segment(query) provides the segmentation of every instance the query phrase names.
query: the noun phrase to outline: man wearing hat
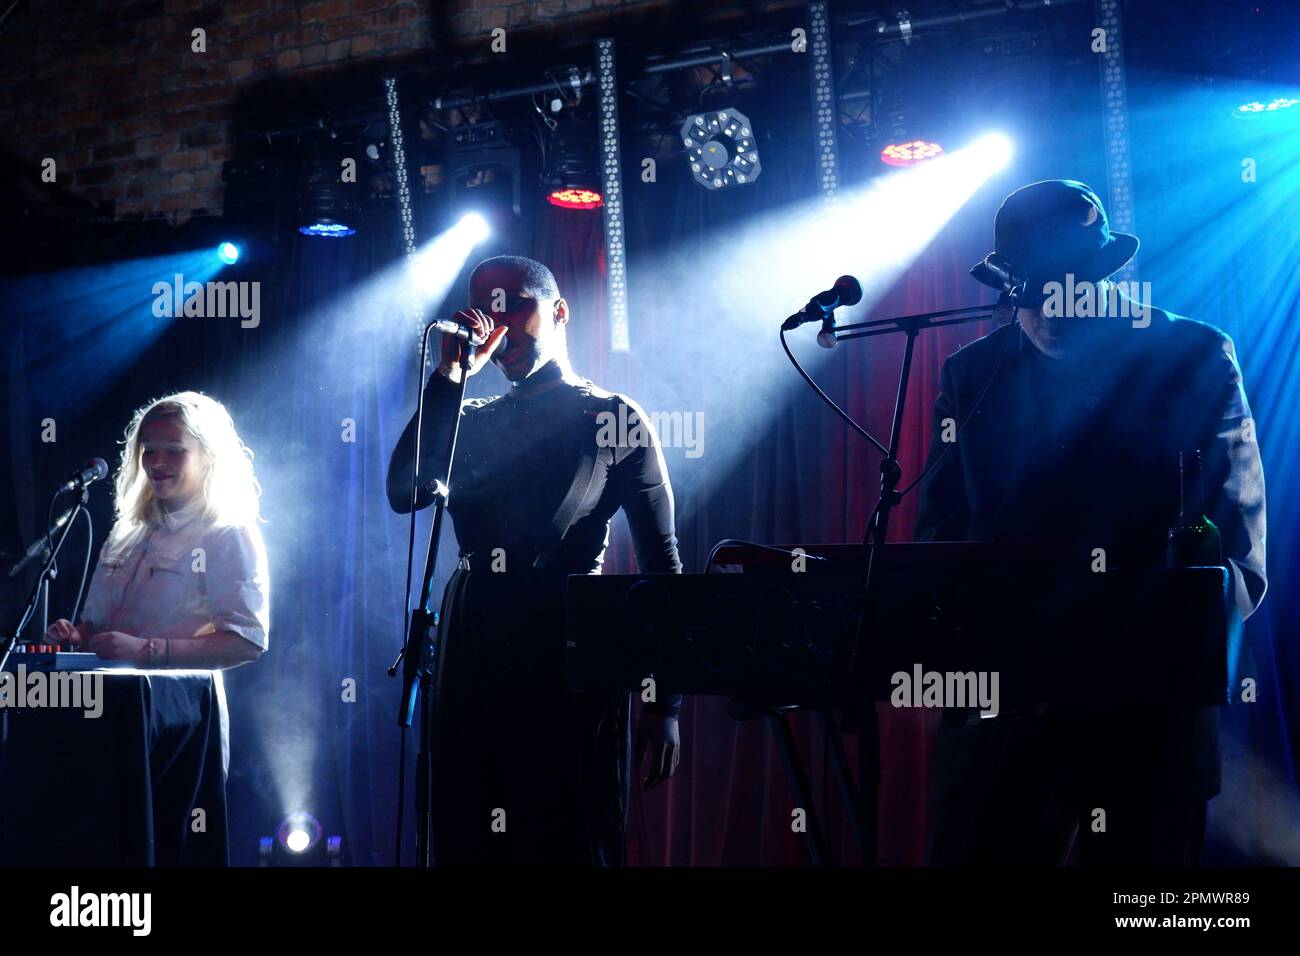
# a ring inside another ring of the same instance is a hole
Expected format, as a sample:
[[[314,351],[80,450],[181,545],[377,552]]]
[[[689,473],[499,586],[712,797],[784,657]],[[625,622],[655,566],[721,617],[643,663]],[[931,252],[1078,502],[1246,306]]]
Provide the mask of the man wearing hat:
[[[977,279],[1000,290],[1006,324],[948,357],[942,371],[916,536],[921,541],[1075,542],[1085,556],[1102,547],[1109,568],[1160,566],[1179,511],[1179,455],[1201,454],[1206,514],[1218,528],[1237,623],[1257,608],[1266,588],[1264,482],[1255,431],[1232,341],[1218,328],[1128,300],[1109,278],[1133,259],[1138,238],[1111,231],[1099,197],[1081,182],[1052,180],[1027,185],[1008,196],[995,217],[995,253],[971,270]],[[1063,864],[1077,836],[1083,864],[1193,865],[1199,861],[1208,802],[1220,789],[1217,709],[1144,707],[1136,700],[1130,710],[1011,715],[971,720],[962,712],[946,710],[936,743],[931,792],[929,858],[935,864]],[[1054,297],[1065,286],[1089,291],[1104,308],[1080,311]]]

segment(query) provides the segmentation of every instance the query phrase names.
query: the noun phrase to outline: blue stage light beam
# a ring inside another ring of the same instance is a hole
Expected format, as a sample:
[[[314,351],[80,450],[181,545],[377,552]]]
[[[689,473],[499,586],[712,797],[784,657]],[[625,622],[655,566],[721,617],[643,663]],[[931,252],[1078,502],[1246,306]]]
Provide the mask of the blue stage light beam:
[[[1293,225],[1300,205],[1300,109],[1287,108],[1242,120],[1233,116],[1237,104],[1300,98],[1297,88],[1261,90],[1248,81],[1219,78],[1212,86],[1192,86],[1183,75],[1145,77],[1129,86],[1133,137],[1145,146],[1134,159],[1135,230],[1142,240],[1138,269],[1152,305],[1220,327],[1233,338],[1249,401],[1267,487],[1269,591],[1261,607],[1246,624],[1245,643],[1261,693],[1257,704],[1222,709],[1223,794],[1213,802],[1206,847],[1223,846],[1240,859],[1295,865],[1300,855],[1295,835],[1300,819],[1294,778],[1295,660],[1284,648],[1294,645],[1293,622],[1300,608],[1295,586],[1295,556],[1300,554],[1300,417],[1295,416],[1300,379],[1300,233]],[[1134,408],[1145,407],[1141,396],[1130,396]]]
[[[90,404],[103,394],[173,322],[206,320],[160,313],[159,295],[155,287],[162,282],[173,288],[178,274],[184,282],[207,283],[222,267],[209,248],[185,253],[21,277],[14,281],[18,325],[26,343],[15,353],[25,355],[28,364],[19,374],[25,377],[27,401],[44,417],[55,417]]]

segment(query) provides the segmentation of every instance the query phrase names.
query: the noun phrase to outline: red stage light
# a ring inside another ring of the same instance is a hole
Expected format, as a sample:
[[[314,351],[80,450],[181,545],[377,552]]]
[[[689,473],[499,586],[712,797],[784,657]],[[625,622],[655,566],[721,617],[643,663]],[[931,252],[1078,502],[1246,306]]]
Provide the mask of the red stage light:
[[[937,143],[918,139],[910,142],[887,145],[881,152],[881,159],[885,164],[898,167],[906,167],[915,165],[940,155],[944,152],[942,146]]]
[[[555,206],[567,209],[594,209],[603,205],[603,199],[600,193],[585,188],[566,188],[553,190],[548,196],[548,201]]]

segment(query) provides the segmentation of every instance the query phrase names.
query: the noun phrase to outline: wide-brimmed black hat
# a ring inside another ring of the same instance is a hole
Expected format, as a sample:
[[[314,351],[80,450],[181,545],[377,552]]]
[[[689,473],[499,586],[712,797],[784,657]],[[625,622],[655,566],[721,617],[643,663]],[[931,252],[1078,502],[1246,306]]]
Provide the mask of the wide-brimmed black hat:
[[[1046,294],[1042,289],[1047,282],[1064,282],[1066,274],[1072,274],[1076,283],[1101,281],[1127,265],[1139,248],[1138,237],[1112,232],[1102,202],[1089,186],[1074,180],[1047,180],[1029,184],[1011,193],[1001,204],[995,219],[995,253],[1027,279],[1022,305],[1040,304]],[[982,262],[970,271],[980,282],[1001,290],[1002,283]]]

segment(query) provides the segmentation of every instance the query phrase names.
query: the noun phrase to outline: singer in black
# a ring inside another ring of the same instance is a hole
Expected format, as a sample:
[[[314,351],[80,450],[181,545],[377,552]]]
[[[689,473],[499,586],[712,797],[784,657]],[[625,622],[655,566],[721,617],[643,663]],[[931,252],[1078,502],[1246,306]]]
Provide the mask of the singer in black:
[[[1134,256],[1137,238],[1111,232],[1099,198],[1080,182],[1056,180],[1027,185],[1004,200],[995,223],[996,250],[1028,280],[1014,320],[950,356],[943,366],[917,532],[918,540],[1067,541],[1104,549],[1109,567],[1160,566],[1180,509],[1179,456],[1204,462],[1203,511],[1220,533],[1223,563],[1229,568],[1235,616],[1242,621],[1258,606],[1265,592],[1265,497],[1260,455],[1233,342],[1215,327],[1145,306],[1107,280]],[[930,807],[930,860],[935,863],[1063,863],[1077,833],[1082,863],[1190,865],[1199,861],[1208,802],[1220,789],[1217,709],[1161,710],[1135,701],[1131,710],[975,719],[947,710],[937,741]],[[944,441],[945,423],[961,425],[955,440]],[[1095,810],[1105,810],[1105,832],[1095,829]]]
[[[621,508],[627,517],[639,569],[648,573],[680,573],[672,491],[657,437],[638,406],[625,396],[607,393],[571,371],[564,334],[570,312],[549,269],[530,259],[505,255],[479,263],[470,278],[470,307],[454,318],[487,339],[471,358],[471,376],[492,361],[512,384],[508,396],[465,401],[450,482],[449,506],[462,556],[441,602],[443,651],[435,681],[435,854],[439,865],[497,863],[620,865],[625,861],[624,828],[631,772],[630,697],[566,693],[563,687],[563,587],[566,575],[600,573],[611,517]],[[429,484],[446,473],[442,456],[455,410],[461,345],[444,335],[441,365],[427,383],[417,509],[432,503]],[[655,786],[673,774],[678,761],[680,696],[663,694],[643,706],[637,728],[638,763],[648,750],[651,765],[643,785]],[[390,460],[387,485],[390,506],[399,513],[409,512],[415,421],[411,418]]]

